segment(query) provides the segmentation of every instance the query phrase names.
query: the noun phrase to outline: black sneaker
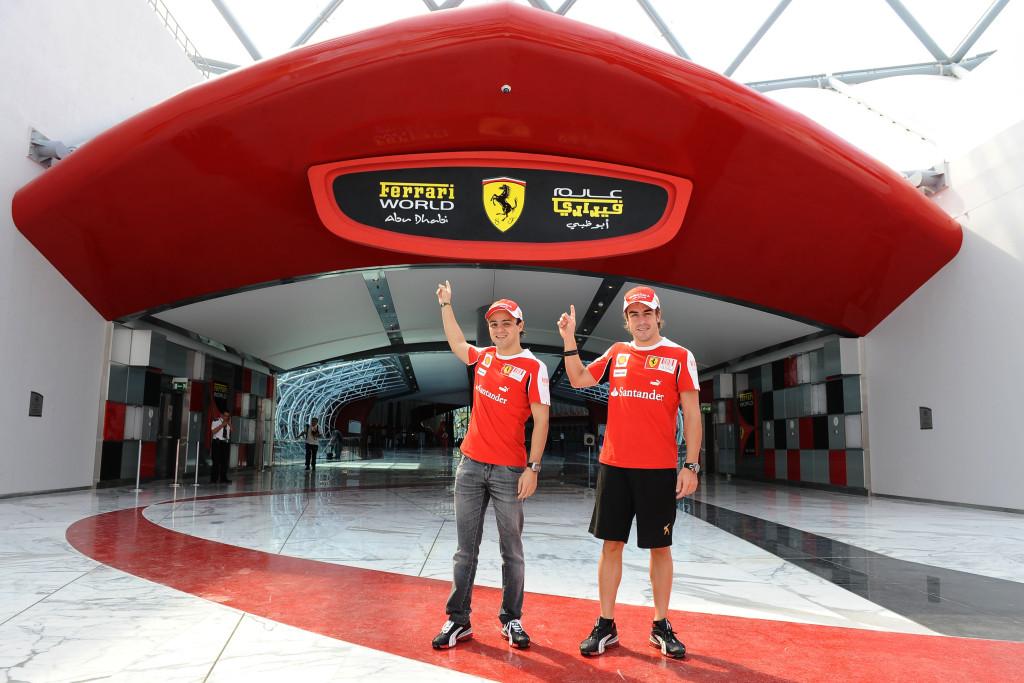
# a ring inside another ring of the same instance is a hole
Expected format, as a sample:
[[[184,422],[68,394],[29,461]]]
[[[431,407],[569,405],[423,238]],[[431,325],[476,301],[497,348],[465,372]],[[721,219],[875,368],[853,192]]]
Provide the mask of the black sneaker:
[[[685,657],[686,649],[684,644],[677,639],[670,623],[667,618],[660,621],[654,621],[652,625],[652,631],[649,639],[652,646],[660,648],[662,654],[668,657],[677,659]]]
[[[472,636],[471,624],[457,624],[449,620],[444,623],[440,633],[432,640],[432,647],[435,649],[447,649],[455,647],[458,641]]]
[[[502,635],[508,638],[510,645],[520,649],[528,649],[531,641],[529,636],[523,628],[519,619],[513,619],[502,626]]]
[[[613,620],[599,617],[593,629],[587,639],[583,640],[580,644],[580,651],[583,656],[593,656],[603,654],[607,647],[618,643],[617,629]]]

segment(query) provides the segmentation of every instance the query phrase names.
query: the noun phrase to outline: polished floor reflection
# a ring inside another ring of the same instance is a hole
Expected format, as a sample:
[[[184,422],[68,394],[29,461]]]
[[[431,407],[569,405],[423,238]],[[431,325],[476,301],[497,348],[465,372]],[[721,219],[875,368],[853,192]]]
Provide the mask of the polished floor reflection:
[[[807,571],[868,600],[945,635],[1024,641],[1024,583],[892,557],[819,535],[701,501],[686,501],[681,507],[692,515],[741,538]]]
[[[685,678],[695,680],[825,680],[841,669],[848,680],[872,680],[872,662],[882,655],[888,672],[905,664],[918,680],[945,680],[944,652],[969,653],[975,672],[963,680],[1007,680],[1024,653],[1022,638],[1020,590],[1024,584],[1024,540],[1020,515],[710,479],[682,508],[674,543],[673,619],[693,653],[681,667],[663,661],[643,643],[650,595],[645,552],[627,546],[620,596],[624,629],[622,652],[604,661],[582,660],[571,651],[596,616],[596,559],[600,544],[586,533],[593,498],[578,467],[549,458],[538,494],[526,504],[527,595],[524,622],[538,643],[529,653],[510,653],[497,636],[493,590],[502,580],[493,519],[484,528],[474,622],[480,635],[472,647],[440,657],[423,644],[441,622],[455,541],[451,487],[456,458],[436,452],[403,452],[366,460],[321,461],[314,472],[288,463],[260,473],[235,473],[233,485],[172,488],[151,484],[140,495],[114,489],[0,500],[0,681],[143,680],[349,680],[357,678],[435,680],[488,679],[569,680]],[[847,638],[859,643],[850,653],[835,644]],[[935,634],[965,635],[994,640],[944,638]],[[772,655],[779,650],[800,650],[800,657]]]

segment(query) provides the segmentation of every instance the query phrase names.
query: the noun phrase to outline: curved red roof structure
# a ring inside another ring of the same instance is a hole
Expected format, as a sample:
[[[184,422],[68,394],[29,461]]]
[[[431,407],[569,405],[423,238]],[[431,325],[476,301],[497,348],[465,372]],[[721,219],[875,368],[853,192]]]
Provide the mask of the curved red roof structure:
[[[434,262],[504,262],[641,278],[733,300],[863,336],[958,252],[961,228],[896,174],[812,122],[713,72],[607,32],[551,14],[509,4],[429,14],[301,49],[189,89],[101,134],[17,193],[12,212],[20,230],[106,318],[113,319],[256,284],[345,269]],[[308,174],[313,167],[368,158],[466,152],[494,152],[559,157],[643,170],[689,181],[693,194],[667,241],[631,254],[577,255],[568,247],[560,260],[531,260],[529,252],[517,251],[514,258],[453,247],[449,256],[417,254],[350,239],[326,227],[315,206]]]

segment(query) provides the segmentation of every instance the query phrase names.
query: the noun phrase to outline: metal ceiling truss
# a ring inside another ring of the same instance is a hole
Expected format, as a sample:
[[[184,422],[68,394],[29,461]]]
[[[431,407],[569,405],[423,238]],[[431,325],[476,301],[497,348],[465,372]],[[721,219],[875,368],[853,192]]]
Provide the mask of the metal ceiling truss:
[[[390,346],[367,349],[329,359],[318,361],[307,366],[302,366],[292,369],[295,371],[319,366],[323,364],[383,357],[394,355],[406,355],[430,353],[437,353],[450,354],[451,350],[447,341],[427,341],[429,342],[406,343],[399,346]],[[561,356],[562,347],[542,344],[528,343],[526,347],[536,355],[544,355]],[[581,356],[585,359],[594,359],[595,355],[582,352]]]
[[[229,26],[236,37],[250,55],[254,61],[260,61],[263,57],[244,29],[231,12],[223,0],[210,0]]]
[[[966,59],[967,53],[1007,4],[1010,0],[995,0],[951,54],[947,54],[931,37],[912,13],[898,0],[885,0],[923,46],[935,57],[935,62],[803,76],[746,83],[750,87],[761,92],[790,88],[827,88],[828,79],[833,78],[849,85],[885,78],[909,75],[928,75],[959,77],[964,74],[958,67],[969,71],[984,61],[992,51]],[[190,58],[205,75],[224,73],[238,66],[227,62],[203,58],[169,15],[161,0],[149,0],[151,4],[186,50]],[[768,32],[792,1],[780,0],[758,29],[722,73],[730,78]],[[658,13],[652,0],[635,0],[674,53],[687,60],[691,58],[671,29]],[[226,0],[211,0],[242,45],[256,62],[263,58],[240,23],[227,7]],[[292,47],[304,46],[336,11],[344,0],[330,0],[293,43]],[[533,8],[565,16],[577,0],[565,0],[555,7],[546,0],[527,0]],[[423,0],[424,5],[432,12],[458,8],[464,0]]]
[[[163,0],[148,0],[150,5],[164,24],[165,28],[173,35],[176,41],[196,67],[203,74],[204,78],[209,78],[211,74],[218,74],[223,72],[213,70],[208,62],[199,52],[197,48],[187,36],[179,23],[170,12]]]
[[[607,404],[608,400],[608,387],[606,383],[580,389],[572,387],[567,378],[563,373],[556,381],[551,383],[551,391],[552,395],[572,403],[577,403],[590,401]]]
[[[726,76],[730,77],[759,42],[779,17],[786,8],[790,4],[791,0],[781,0],[774,10],[762,24],[752,37],[730,64],[723,73]]]
[[[692,61],[690,57],[669,27],[662,19],[650,2],[649,0],[637,0],[638,3],[677,56]]]
[[[392,356],[328,364],[313,368],[283,373],[278,378],[279,395],[276,430],[276,439],[290,440],[298,438],[312,418],[317,418],[325,431],[330,430],[338,411],[347,404],[364,398],[392,396],[417,390],[414,384],[410,384],[411,368],[408,356]]]
[[[959,77],[965,72],[971,71],[995,53],[990,51],[975,56],[957,63],[931,62],[879,68],[816,74],[805,76],[747,83],[747,86],[762,93],[774,90],[797,88],[816,88],[834,90],[831,79],[847,85],[853,85],[886,78],[915,75],[931,75],[953,77]]]
[[[305,45],[312,36],[322,25],[328,21],[331,16],[344,0],[330,0],[321,12],[305,30],[298,37],[292,44],[292,48]]]
[[[367,271],[362,274],[370,297],[380,319],[384,330],[388,336],[390,343],[394,346],[400,346],[404,344],[401,330],[386,274],[384,270]]]

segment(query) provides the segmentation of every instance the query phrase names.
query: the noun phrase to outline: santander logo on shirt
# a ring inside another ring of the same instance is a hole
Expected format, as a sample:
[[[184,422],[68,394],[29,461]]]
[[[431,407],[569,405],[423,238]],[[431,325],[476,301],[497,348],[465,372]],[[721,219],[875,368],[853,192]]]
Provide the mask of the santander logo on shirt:
[[[636,398],[647,400],[661,401],[665,398],[664,394],[653,391],[643,391],[631,389],[623,389],[613,388],[609,395],[611,397]]]
[[[500,395],[487,390],[483,386],[477,385],[476,390],[479,393],[499,403],[504,404],[508,404],[508,399]]]

